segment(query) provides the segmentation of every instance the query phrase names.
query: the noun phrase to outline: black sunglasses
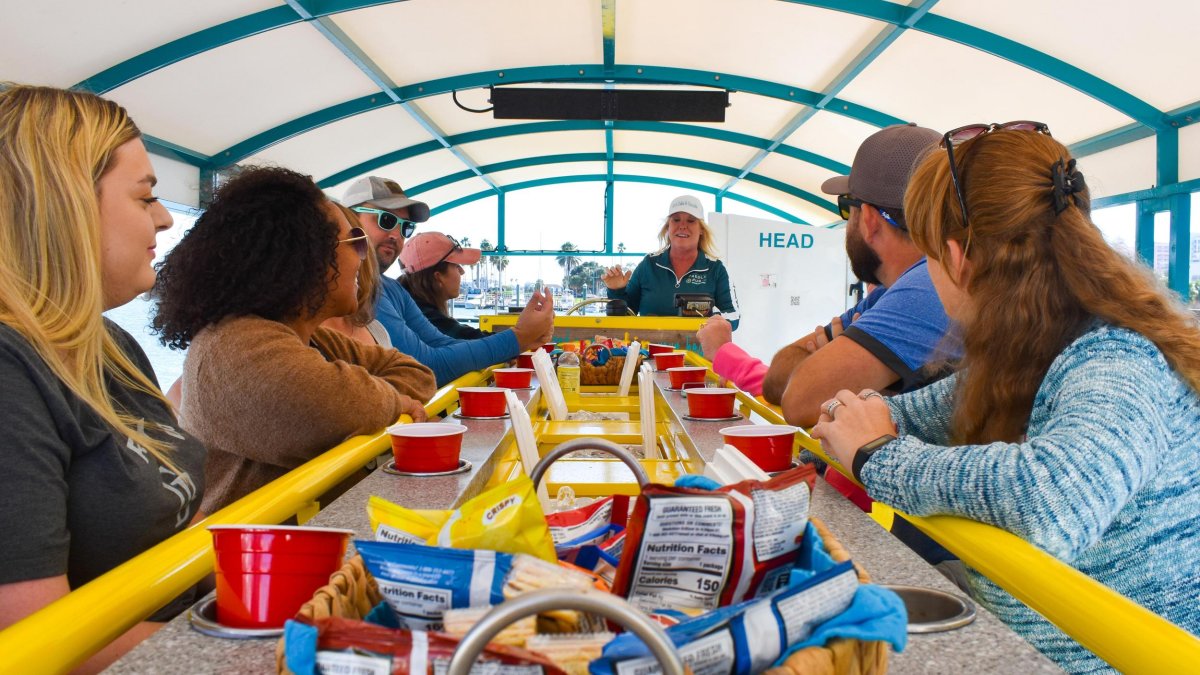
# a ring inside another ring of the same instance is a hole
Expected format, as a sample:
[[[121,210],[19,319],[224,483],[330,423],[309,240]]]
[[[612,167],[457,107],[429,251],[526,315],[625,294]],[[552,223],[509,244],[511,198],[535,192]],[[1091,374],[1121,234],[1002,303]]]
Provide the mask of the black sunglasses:
[[[349,238],[339,240],[339,243],[350,243],[353,247],[360,260],[365,260],[369,252],[369,246],[366,233],[361,227],[354,227],[349,230]]]
[[[855,198],[847,194],[842,195],[838,195],[837,201],[840,215],[843,219],[848,221],[851,215],[850,208],[856,206],[860,208],[868,202]],[[881,217],[892,226],[902,230],[906,228],[898,223],[888,211],[875,205],[871,205],[880,213]]]
[[[1050,135],[1049,127],[1044,123],[1025,120],[1019,120],[999,124],[995,123],[985,124],[981,123],[966,125],[949,131],[944,134],[941,144],[947,152],[951,177],[960,205],[963,216],[964,227],[969,227],[964,193],[954,158],[953,148],[972,139],[997,131],[1009,130],[1014,131],[1026,131]]]
[[[463,248],[457,239],[449,235],[444,235],[453,245],[435,264],[429,267],[435,267],[448,259],[448,257],[456,252],[461,252]]]
[[[389,211],[367,207],[353,207],[352,210],[358,213],[364,213],[375,214],[377,217],[377,224],[380,229],[384,231],[391,231],[398,225],[402,226],[401,234],[406,238],[411,238],[417,225],[415,221],[402,218]]]

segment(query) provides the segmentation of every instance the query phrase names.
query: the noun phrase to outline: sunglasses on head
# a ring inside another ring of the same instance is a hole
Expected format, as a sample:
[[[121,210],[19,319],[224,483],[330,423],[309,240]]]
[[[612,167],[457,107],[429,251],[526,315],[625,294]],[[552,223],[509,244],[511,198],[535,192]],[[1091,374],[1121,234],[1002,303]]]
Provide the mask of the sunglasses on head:
[[[985,124],[981,123],[966,125],[949,131],[944,134],[941,144],[947,152],[951,177],[957,196],[963,216],[964,227],[968,227],[967,210],[965,202],[965,196],[957,170],[953,149],[957,146],[968,141],[995,131],[1025,131],[1051,135],[1047,124],[1039,122],[1024,120],[1019,120],[999,124],[995,123]]]
[[[448,240],[454,245],[435,263],[430,267],[435,267],[448,259],[448,257],[456,252],[460,252],[464,249],[455,238],[449,235],[445,235]]]
[[[366,233],[361,227],[354,227],[349,230],[350,237],[346,239],[340,239],[338,243],[348,243],[352,245],[360,260],[365,260],[369,252],[369,246]]]
[[[406,238],[410,238],[415,230],[417,222],[402,218],[389,211],[367,207],[352,207],[353,212],[362,213],[375,214],[377,217],[377,224],[380,229],[384,231],[391,231],[398,225],[402,225],[401,234]]]
[[[856,206],[860,208],[868,203],[847,194],[837,196],[837,201],[840,215],[845,220],[850,220],[850,208]],[[907,229],[898,223],[888,211],[875,205],[871,205],[879,212],[882,218],[892,226],[901,229]]]

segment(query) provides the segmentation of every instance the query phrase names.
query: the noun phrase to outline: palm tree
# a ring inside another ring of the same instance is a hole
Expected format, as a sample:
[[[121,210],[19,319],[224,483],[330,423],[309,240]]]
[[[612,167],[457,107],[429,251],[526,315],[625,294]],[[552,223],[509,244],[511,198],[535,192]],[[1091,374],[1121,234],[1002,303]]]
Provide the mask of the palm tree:
[[[509,265],[509,258],[505,256],[494,256],[491,263],[497,268],[498,282],[498,286],[500,290],[500,297],[497,306],[499,307],[505,304],[503,276],[504,269]]]
[[[577,246],[570,242],[565,242],[560,249],[564,254],[556,257],[556,262],[565,270],[563,286],[567,288],[572,268],[580,263],[580,258],[569,254],[578,250]]]
[[[460,245],[464,248],[471,248],[471,241],[469,237],[465,237],[460,241]],[[473,279],[476,278],[476,265],[470,265],[471,270]]]
[[[481,258],[481,262],[484,266],[484,282],[485,291],[489,289],[489,285],[488,268],[491,262],[491,257],[486,256]],[[489,252],[495,249],[488,239],[484,238],[481,242],[480,247],[481,251]]]

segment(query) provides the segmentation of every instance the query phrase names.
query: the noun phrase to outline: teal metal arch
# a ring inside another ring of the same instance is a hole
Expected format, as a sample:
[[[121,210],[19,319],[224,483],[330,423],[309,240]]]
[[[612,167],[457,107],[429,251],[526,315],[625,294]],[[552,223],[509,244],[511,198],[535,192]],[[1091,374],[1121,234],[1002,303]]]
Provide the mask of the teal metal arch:
[[[486,173],[494,173],[513,169],[572,162],[607,162],[606,152],[570,153],[521,158],[485,165],[479,168]],[[660,164],[684,167],[726,175],[738,175],[739,168],[715,163],[663,155],[640,153],[613,153],[613,162],[630,162]],[[749,173],[744,179],[776,190],[811,203],[834,214],[838,213],[837,206],[823,198],[775,179]],[[411,196],[475,177],[474,173],[468,170],[458,172],[416,185],[406,192]],[[322,181],[317,184],[324,189],[337,184]],[[509,187],[502,187],[506,192]]]
[[[514,124],[477,130],[445,137],[448,142],[458,145],[519,135],[571,131],[640,131],[679,134],[721,141],[763,149],[771,145],[771,141],[751,135],[711,127],[667,122],[629,122],[615,121],[611,123],[588,120],[568,120]],[[319,182],[324,185],[335,185],[387,165],[440,149],[442,145],[435,141],[427,141],[375,157],[326,177]],[[834,160],[793,146],[780,145],[774,150],[778,154],[809,163],[840,174],[848,174],[850,167]],[[606,152],[611,153],[611,148],[606,148]]]
[[[576,174],[537,179],[515,183],[503,187],[506,193],[551,185],[587,182],[628,182],[671,186],[715,195],[720,189],[693,182],[661,177],[636,174]],[[810,224],[795,215],[754,199],[733,193],[725,193],[724,198],[740,202],[770,213],[787,221],[798,224]],[[483,199],[495,196],[493,191],[487,190],[474,193],[438,206],[431,209],[431,216]]]

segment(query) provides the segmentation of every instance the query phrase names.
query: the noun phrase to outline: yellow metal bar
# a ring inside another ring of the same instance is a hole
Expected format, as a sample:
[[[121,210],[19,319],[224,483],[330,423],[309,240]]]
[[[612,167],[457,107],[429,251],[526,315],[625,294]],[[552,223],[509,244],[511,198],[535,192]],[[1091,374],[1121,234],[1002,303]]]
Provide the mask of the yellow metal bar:
[[[1193,671],[1200,662],[1200,639],[1176,625],[1020,538],[1002,529],[967,519],[947,516],[917,517],[897,512],[960,558],[964,562],[1042,615],[1068,635],[1121,672],[1170,675]],[[785,420],[777,409],[744,393],[738,394],[742,402],[771,423],[784,424]],[[853,481],[853,477],[828,457],[816,439],[802,431],[797,434],[798,443],[826,461]],[[711,367],[710,363],[697,355],[689,353],[688,362]]]
[[[0,632],[0,672],[67,672],[210,573],[213,569],[212,540],[205,527],[218,524],[274,524],[285,521],[389,448],[390,440],[386,432],[373,436],[356,436],[343,443],[68,594]],[[456,387],[474,385],[487,380],[488,371],[469,373],[440,389],[425,407],[430,416],[442,412],[457,399]],[[405,415],[400,421],[412,421]]]

